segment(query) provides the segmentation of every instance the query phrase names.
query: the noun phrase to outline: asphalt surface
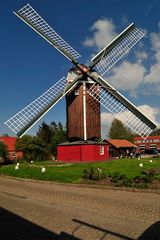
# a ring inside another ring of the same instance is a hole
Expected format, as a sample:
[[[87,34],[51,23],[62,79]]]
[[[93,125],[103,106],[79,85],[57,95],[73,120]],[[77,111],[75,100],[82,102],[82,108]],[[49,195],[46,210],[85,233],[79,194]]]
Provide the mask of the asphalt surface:
[[[144,240],[160,240],[160,194],[158,193],[143,191],[131,191],[103,188],[93,188],[86,186],[79,186],[47,182],[27,180],[23,180],[0,176],[0,240],[38,240],[69,239],[76,240],[80,239],[87,240],[113,240],[122,239],[131,240],[135,239]]]

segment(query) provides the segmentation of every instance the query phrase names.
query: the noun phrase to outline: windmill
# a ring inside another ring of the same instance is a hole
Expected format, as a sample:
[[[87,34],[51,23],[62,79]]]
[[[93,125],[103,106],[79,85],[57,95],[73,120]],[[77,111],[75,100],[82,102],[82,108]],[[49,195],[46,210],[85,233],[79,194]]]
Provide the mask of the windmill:
[[[141,112],[128,100],[105,80],[101,77],[122,58],[144,35],[142,31],[140,30],[132,23],[109,44],[105,47],[93,58],[92,58],[89,66],[78,63],[77,59],[80,57],[80,54],[76,51],[56,33],[34,9],[28,4],[27,4],[18,11],[13,13],[28,25],[69,60],[73,66],[69,71],[67,77],[63,77],[39,97],[15,115],[5,122],[6,125],[20,137],[21,137],[64,97],[66,97],[67,107],[67,122],[68,138],[70,141],[81,140],[85,141],[90,140],[94,140],[100,137],[100,104],[115,116],[118,119],[124,123],[128,127],[139,135],[145,138],[147,136],[156,128],[156,124]],[[100,76],[97,72],[100,72]]]

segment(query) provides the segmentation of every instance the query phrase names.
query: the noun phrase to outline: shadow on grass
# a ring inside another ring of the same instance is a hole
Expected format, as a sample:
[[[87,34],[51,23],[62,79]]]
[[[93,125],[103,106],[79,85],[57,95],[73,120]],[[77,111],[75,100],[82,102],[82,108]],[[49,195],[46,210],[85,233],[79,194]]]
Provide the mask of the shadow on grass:
[[[0,240],[49,240],[81,240],[67,233],[63,232],[62,232],[58,235],[55,233],[35,224],[11,212],[3,208],[0,208]]]

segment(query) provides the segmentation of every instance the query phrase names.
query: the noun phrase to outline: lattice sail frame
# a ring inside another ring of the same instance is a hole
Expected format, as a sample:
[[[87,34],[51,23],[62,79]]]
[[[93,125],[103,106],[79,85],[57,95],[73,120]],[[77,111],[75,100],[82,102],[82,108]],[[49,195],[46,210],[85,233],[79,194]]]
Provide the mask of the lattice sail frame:
[[[92,86],[88,91],[89,94],[95,99],[106,109],[111,113],[113,114],[114,118],[118,119],[134,132],[145,138],[155,129],[156,125],[151,121],[152,124],[147,123],[143,121],[143,120],[129,109],[128,108],[126,104],[125,105],[121,102],[114,96],[113,96],[111,92],[107,91],[103,86],[98,85],[99,87],[97,88],[97,83],[96,83],[92,85]],[[133,104],[132,105],[133,107],[138,110]],[[131,104],[126,98],[125,100],[126,102],[126,100]],[[118,94],[120,94],[122,98],[122,96],[119,92]]]
[[[101,74],[102,76],[114,65],[134,46],[144,35],[144,34],[142,31],[135,27],[133,23],[130,25],[120,34],[109,44],[91,60],[92,64],[96,67]]]
[[[37,121],[34,121],[28,129],[27,127],[27,131],[49,111],[57,102],[61,100],[61,98],[65,96],[68,93],[65,90],[67,86],[67,82],[65,77],[62,77],[61,79],[39,97],[8,120],[5,123],[8,127],[18,135],[22,136],[24,135],[26,131],[21,134],[20,134],[23,128],[28,124],[33,121],[33,119],[38,116],[36,115],[40,115],[42,116],[38,117]]]
[[[57,34],[43,18],[28,4],[27,4],[17,12],[13,12],[27,24],[35,31],[39,34],[52,45],[64,55],[71,61],[80,57],[82,56],[76,51],[65,41]]]

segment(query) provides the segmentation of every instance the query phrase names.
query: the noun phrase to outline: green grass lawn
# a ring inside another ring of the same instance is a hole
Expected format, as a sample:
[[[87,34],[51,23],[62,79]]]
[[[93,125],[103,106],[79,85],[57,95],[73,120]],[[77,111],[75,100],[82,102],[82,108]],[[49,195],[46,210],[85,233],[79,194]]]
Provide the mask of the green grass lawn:
[[[74,164],[63,164],[51,161],[35,162],[33,164],[25,162],[21,163],[18,170],[15,170],[15,164],[8,165],[4,165],[0,167],[0,175],[6,175],[24,178],[43,180],[55,181],[69,183],[80,183],[82,179],[83,174],[83,170],[92,167],[101,168],[106,175],[118,172],[121,174],[125,174],[128,178],[132,178],[140,175],[143,170],[159,168],[160,166],[160,159],[152,159],[152,164],[149,160],[151,159],[140,159],[142,160],[134,159],[117,159],[110,161],[93,163],[79,164],[78,163]],[[46,172],[42,173],[41,171],[42,167],[46,167]],[[139,163],[143,163],[143,168],[139,167]]]

